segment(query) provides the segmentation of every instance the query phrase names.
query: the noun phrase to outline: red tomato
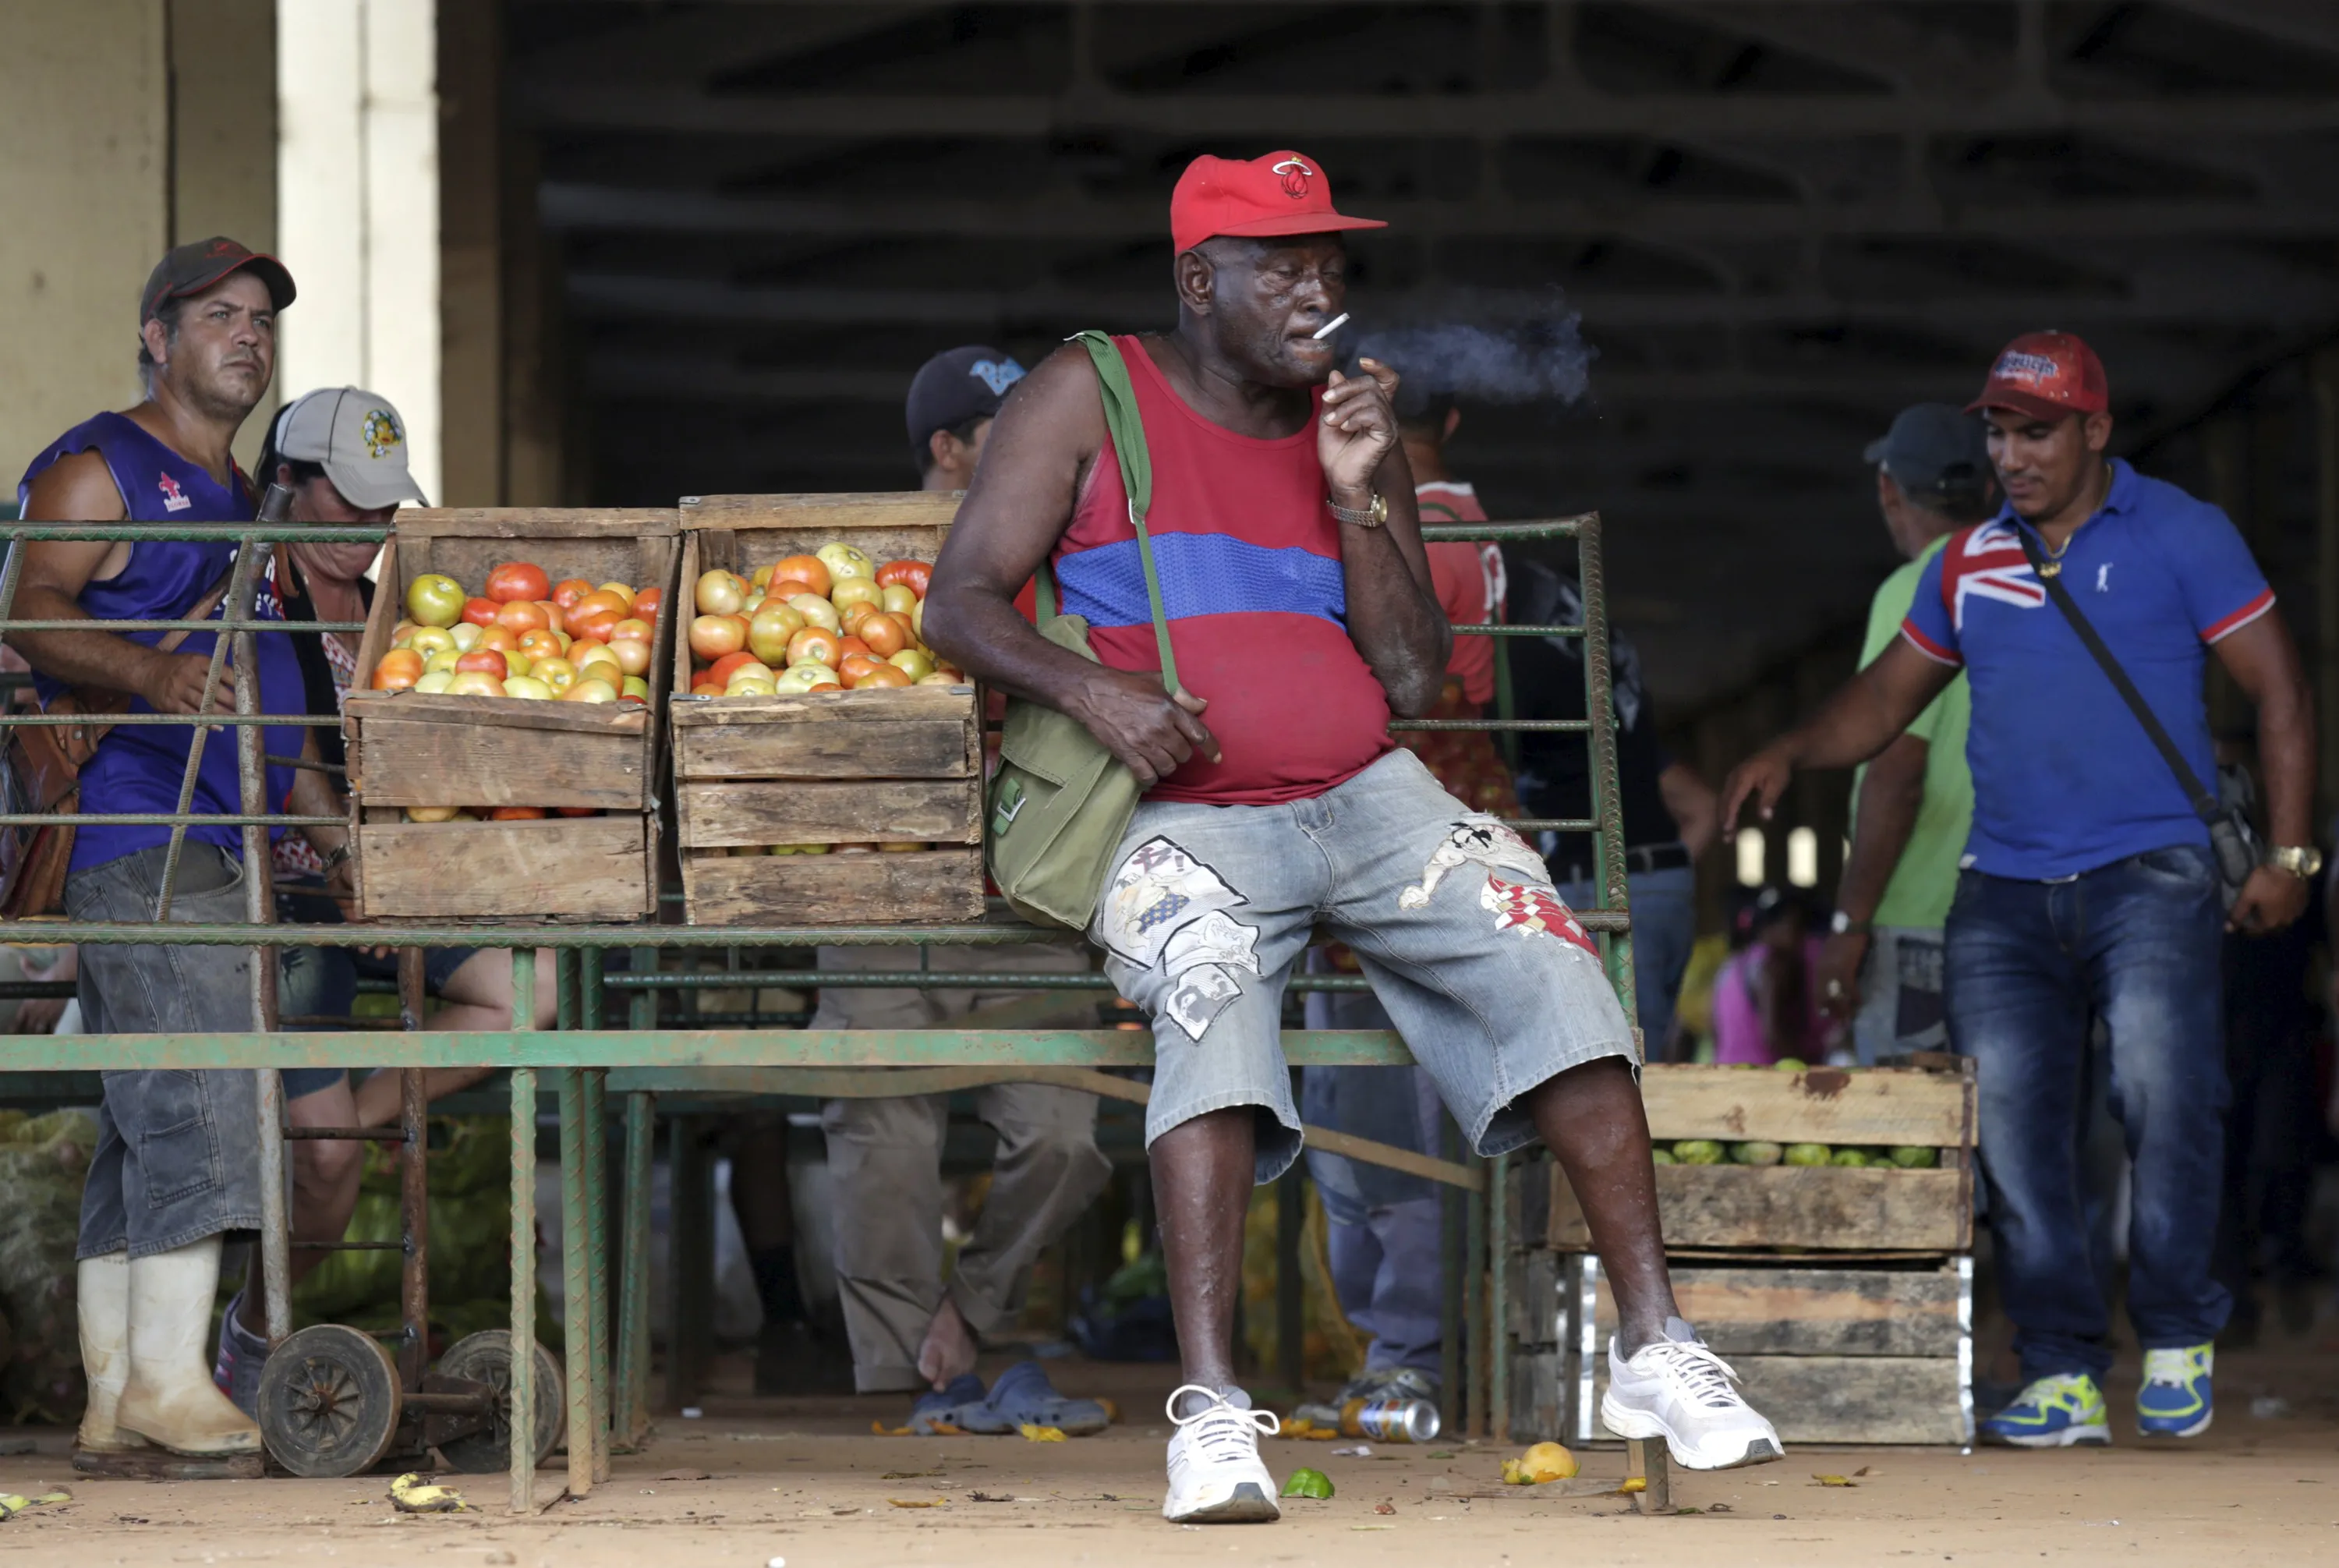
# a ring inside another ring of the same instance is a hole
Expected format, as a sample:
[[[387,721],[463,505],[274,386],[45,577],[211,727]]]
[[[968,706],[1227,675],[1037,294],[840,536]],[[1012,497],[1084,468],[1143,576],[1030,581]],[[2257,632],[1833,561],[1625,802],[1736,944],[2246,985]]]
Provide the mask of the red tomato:
[[[487,578],[486,597],[498,603],[508,603],[518,600],[532,601],[548,597],[552,593],[552,585],[543,568],[528,563],[503,563],[492,568]]]
[[[807,626],[794,634],[787,649],[787,661],[791,665],[815,661],[834,669],[842,656],[839,637],[834,634],[815,626]]]
[[[931,565],[923,562],[903,559],[886,563],[877,569],[875,579],[881,587],[899,583],[908,586],[923,600],[926,596],[931,577]]]
[[[421,654],[410,648],[394,648],[380,656],[369,684],[373,690],[406,689],[413,686],[422,675],[424,660]]]
[[[745,665],[762,663],[753,653],[743,650],[727,654],[716,660],[706,673],[705,678],[718,684],[726,684],[733,672]]]
[[[498,601],[482,597],[471,597],[465,602],[460,619],[483,626],[494,625],[502,606]]]
[[[555,586],[550,596],[557,606],[565,611],[593,591],[593,586],[584,579],[571,577]]]
[[[493,809],[489,815],[489,821],[540,820],[546,818],[548,814],[545,808],[526,806],[505,806]]]
[[[549,629],[549,618],[542,606],[534,600],[515,599],[503,602],[496,617],[497,624],[520,634]]]
[[[553,808],[558,815],[565,817],[591,817],[602,814],[601,808],[569,806]]]
[[[499,681],[507,677],[508,671],[508,665],[502,653],[495,650],[475,647],[472,651],[460,655],[455,664],[458,673],[479,672],[490,675]]]
[[[635,597],[633,610],[636,616],[654,623],[663,602],[662,589],[653,587],[641,590]]]
[[[876,650],[858,635],[848,635],[840,639],[840,654],[847,657],[856,654],[865,656],[875,656]]]
[[[774,566],[771,576],[775,581],[782,578],[796,578],[805,582],[807,591],[825,596],[833,583],[829,567],[814,555],[804,554],[784,557]]]
[[[899,617],[888,613],[880,612],[862,619],[859,635],[873,655],[882,659],[889,658],[910,645],[909,632]]]
[[[612,640],[615,626],[627,616],[621,608],[605,606],[587,610],[580,605],[567,613],[567,631],[574,636],[607,643]]]

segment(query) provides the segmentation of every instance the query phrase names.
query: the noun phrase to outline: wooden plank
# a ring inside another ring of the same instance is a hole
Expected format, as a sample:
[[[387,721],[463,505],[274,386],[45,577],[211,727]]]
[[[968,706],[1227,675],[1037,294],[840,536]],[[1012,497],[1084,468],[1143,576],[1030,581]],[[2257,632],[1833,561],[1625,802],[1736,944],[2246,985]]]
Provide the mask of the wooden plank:
[[[1730,1357],[1746,1399],[1772,1421],[1784,1442],[1866,1445],[1961,1445],[1970,1441],[1964,1386],[1956,1357],[1746,1356]],[[1594,1409],[1608,1387],[1607,1359],[1604,1354],[1595,1363]]]
[[[649,820],[638,813],[595,818],[560,818],[506,823],[364,823],[358,832],[358,853],[362,868],[363,913],[368,917],[634,919],[655,911],[655,889],[650,878]]]
[[[396,515],[396,528],[400,535],[415,537],[462,537],[526,540],[553,537],[632,539],[655,535],[677,534],[680,519],[676,508],[404,508]]]
[[[736,531],[781,529],[840,532],[894,528],[946,529],[953,519],[964,492],[908,491],[713,496],[684,498],[677,514],[682,529],[727,528]]]
[[[1967,1250],[1971,1245],[1971,1213],[1962,1170],[1722,1166],[1660,1166],[1654,1170],[1663,1234],[1668,1247],[1900,1249],[1949,1253]],[[1552,1166],[1549,1245],[1562,1251],[1591,1250],[1591,1231],[1555,1161]]]
[[[814,924],[901,924],[981,919],[984,908],[982,851],[971,848],[913,853],[843,855],[737,856],[708,852],[685,852],[683,859],[688,921],[693,926],[777,922]]]
[[[650,711],[641,704],[596,704],[430,694],[410,691],[352,693],[343,710],[364,722],[411,725],[432,723],[455,727],[569,734],[636,742],[652,727]]]
[[[1509,1336],[1522,1346],[1557,1345],[1562,1336],[1563,1307],[1559,1295],[1564,1256],[1545,1248],[1517,1254],[1510,1273],[1510,1300],[1507,1319]]]
[[[1953,1265],[1929,1269],[1744,1267],[1672,1268],[1672,1280],[1681,1313],[1715,1351],[1728,1358],[1770,1355],[1954,1357],[1967,1329],[1961,1319],[1959,1269]],[[1594,1322],[1603,1346],[1617,1324],[1614,1304],[1604,1271],[1598,1281]]]
[[[1971,1147],[1970,1074],[1897,1068],[1861,1069],[1816,1068],[1799,1072],[1692,1065],[1653,1065],[1643,1070],[1643,1093],[1653,1137],[1663,1143],[1683,1139],[1824,1142],[1830,1144]]]
[[[982,757],[978,708],[973,686],[915,686],[788,696],[743,697],[672,705],[676,777],[686,779],[979,779]]]
[[[352,774],[369,805],[589,807],[640,813],[652,804],[647,755],[637,733],[577,734],[549,742],[542,730],[498,724],[410,723],[368,719],[360,723],[366,738],[364,774]],[[449,699],[499,707],[549,707],[555,704],[492,699]],[[557,748],[558,764],[548,754]]]
[[[685,781],[676,785],[677,806],[684,823],[680,842],[685,848],[814,843],[914,842],[939,844],[980,844],[982,833],[982,793],[977,780],[863,780],[826,783],[747,781],[725,782]]]

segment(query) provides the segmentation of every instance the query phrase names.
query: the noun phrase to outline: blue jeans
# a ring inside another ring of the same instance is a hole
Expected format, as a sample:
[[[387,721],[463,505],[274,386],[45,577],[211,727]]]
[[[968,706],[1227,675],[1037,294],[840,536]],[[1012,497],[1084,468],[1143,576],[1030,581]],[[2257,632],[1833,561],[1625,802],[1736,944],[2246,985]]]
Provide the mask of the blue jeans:
[[[1646,1054],[1653,1060],[1663,1060],[1673,1023],[1678,996],[1695,942],[1697,918],[1694,867],[1679,867],[1628,873],[1627,884],[1635,973],[1635,1003]],[[1597,907],[1592,882],[1584,880],[1559,884],[1559,894],[1571,909]]]
[[[2223,1175],[2223,1116],[2229,1100],[2222,1042],[2221,912],[2213,863],[2206,849],[2177,845],[2137,855],[2063,882],[2041,883],[1963,872],[1946,930],[1946,995],[1952,1047],[1978,1063],[1980,1155],[2005,1301],[2026,1381],[2056,1373],[2101,1375],[2110,1367],[2108,1304],[2090,1265],[2079,1140],[2090,1019],[2101,1018],[2109,1044],[2109,1107],[2120,1121],[2134,1169],[2127,1312],[2147,1350],[2209,1343],[2227,1322],[2232,1297],[2211,1274]]]

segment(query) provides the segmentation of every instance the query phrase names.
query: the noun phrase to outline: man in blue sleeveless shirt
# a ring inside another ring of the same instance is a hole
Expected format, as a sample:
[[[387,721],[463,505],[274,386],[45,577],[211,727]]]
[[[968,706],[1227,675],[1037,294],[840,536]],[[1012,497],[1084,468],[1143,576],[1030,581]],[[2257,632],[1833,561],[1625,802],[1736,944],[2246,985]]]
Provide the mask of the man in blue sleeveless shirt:
[[[80,1330],[90,1396],[78,1445],[92,1456],[154,1447],[202,1460],[258,1455],[260,1432],[214,1386],[206,1352],[224,1233],[256,1229],[262,1220],[256,1095],[250,1072],[106,1072],[99,1146],[85,1184],[78,1251]],[[228,239],[214,239],[173,249],[153,270],[142,301],[139,368],[148,396],[126,413],[104,412],[72,429],[33,461],[17,490],[21,517],[38,521],[236,522],[255,516],[253,488],[232,459],[231,443],[272,378],[275,316],[295,295],[286,269]],[[21,617],[44,620],[207,618],[216,614],[235,551],[229,543],[158,540],[25,543],[16,607]],[[94,1032],[208,1032],[251,1029],[247,949],[90,944],[82,950],[79,995],[88,1027]],[[70,686],[129,695],[131,714],[194,714],[200,709],[214,635],[194,632],[166,651],[163,634],[88,630],[15,634],[44,703]],[[89,824],[79,827],[64,893],[74,921],[143,922],[155,918],[169,829]],[[123,725],[108,733],[79,775],[84,814],[174,812],[193,732],[188,726]],[[173,887],[169,919],[200,924],[243,918],[238,828],[190,827]],[[242,811],[233,735],[222,729],[206,739],[192,810],[200,814]],[[287,637],[256,637],[263,711],[302,713],[303,685]],[[308,799],[321,775],[271,766],[266,783],[269,810],[331,811]],[[264,750],[281,757],[301,753],[305,730],[269,727]],[[339,827],[305,830],[329,855],[346,848]],[[231,711],[232,686],[223,676],[212,708]]]

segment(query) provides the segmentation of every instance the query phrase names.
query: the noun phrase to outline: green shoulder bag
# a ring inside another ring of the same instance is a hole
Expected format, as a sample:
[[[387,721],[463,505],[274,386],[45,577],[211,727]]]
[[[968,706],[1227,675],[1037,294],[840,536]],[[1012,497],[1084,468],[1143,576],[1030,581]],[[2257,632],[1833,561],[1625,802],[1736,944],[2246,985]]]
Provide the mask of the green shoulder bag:
[[[1142,791],[1134,774],[1075,718],[1035,702],[1011,697],[1006,707],[999,768],[991,784],[985,858],[992,877],[1012,909],[1031,922],[1085,931]],[[1088,330],[1076,337],[1094,360],[1137,540],[1166,689],[1178,691],[1177,673],[1145,518],[1150,498],[1150,457],[1127,365],[1109,334]],[[1095,663],[1084,617],[1059,613],[1059,596],[1051,567],[1043,561],[1036,576],[1037,628],[1049,640]]]

